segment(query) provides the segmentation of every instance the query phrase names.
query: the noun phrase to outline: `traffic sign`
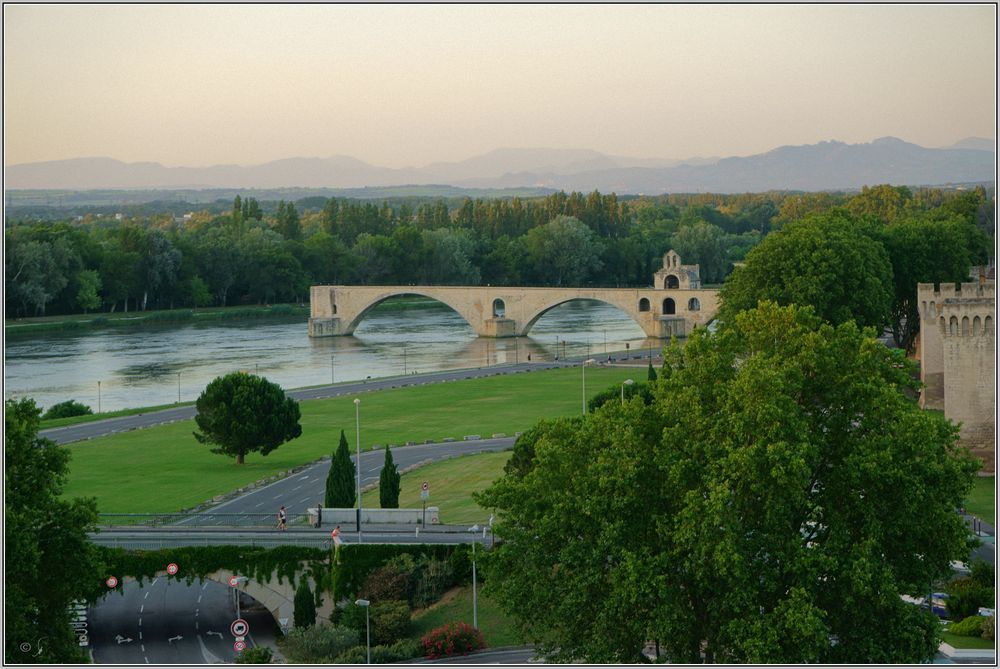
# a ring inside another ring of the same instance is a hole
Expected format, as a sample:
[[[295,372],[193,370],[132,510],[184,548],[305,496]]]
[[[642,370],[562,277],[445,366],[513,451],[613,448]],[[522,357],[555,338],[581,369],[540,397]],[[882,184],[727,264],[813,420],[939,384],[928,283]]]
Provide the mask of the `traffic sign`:
[[[421,490],[426,491],[430,490],[429,489],[429,485],[427,481],[423,481],[421,485]]]
[[[438,522],[438,516],[432,516],[431,522],[434,524],[437,524]]]
[[[425,500],[429,498],[429,491],[425,490],[421,490],[420,496],[422,500]]]
[[[243,641],[236,641],[233,646],[235,651],[238,652],[242,652],[246,647],[246,643]]]
[[[233,587],[237,587],[239,583],[239,579],[238,577],[234,575],[228,581],[229,585]]]
[[[246,636],[249,631],[249,625],[246,620],[240,618],[233,621],[231,625],[231,632],[233,636],[238,638]]]
[[[114,576],[110,576],[106,581],[106,583],[107,587],[111,588],[115,588],[118,584],[118,579]]]
[[[178,565],[175,563],[171,563],[167,565],[167,573],[170,575],[174,575],[178,573],[179,569]]]

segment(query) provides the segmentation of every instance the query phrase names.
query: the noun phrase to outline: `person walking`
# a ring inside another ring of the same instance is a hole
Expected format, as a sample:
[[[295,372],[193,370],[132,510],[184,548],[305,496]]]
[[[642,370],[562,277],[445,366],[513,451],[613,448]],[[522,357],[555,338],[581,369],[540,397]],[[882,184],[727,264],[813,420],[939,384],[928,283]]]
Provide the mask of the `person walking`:
[[[315,527],[320,528],[322,524],[322,501],[317,506],[316,522]]]
[[[284,505],[282,505],[279,510],[277,515],[278,521],[278,529],[283,532],[286,528],[287,516],[286,510]]]

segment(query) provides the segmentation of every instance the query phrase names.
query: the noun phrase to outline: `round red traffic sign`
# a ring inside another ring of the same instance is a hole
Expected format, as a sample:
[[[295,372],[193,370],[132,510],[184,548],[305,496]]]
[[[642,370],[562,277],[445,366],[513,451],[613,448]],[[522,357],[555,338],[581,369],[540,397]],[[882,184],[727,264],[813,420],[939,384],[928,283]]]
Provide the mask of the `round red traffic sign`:
[[[107,587],[111,588],[115,588],[116,587],[118,583],[118,579],[114,576],[110,576],[106,581],[106,583]]]
[[[166,571],[170,575],[175,575],[178,573],[179,569],[178,565],[175,563],[171,563],[167,565]]]
[[[243,641],[236,641],[233,646],[235,651],[238,652],[242,652],[246,647],[246,643]]]
[[[437,524],[439,521],[437,516],[432,516],[431,521],[433,524]]]
[[[421,488],[424,492],[425,491],[429,490],[429,486],[428,482],[424,481],[423,483],[422,481]]]
[[[249,626],[246,620],[241,618],[233,621],[231,625],[231,632],[234,637],[245,637],[249,631]]]
[[[238,577],[234,575],[228,581],[229,585],[233,587],[237,587],[239,583]]]

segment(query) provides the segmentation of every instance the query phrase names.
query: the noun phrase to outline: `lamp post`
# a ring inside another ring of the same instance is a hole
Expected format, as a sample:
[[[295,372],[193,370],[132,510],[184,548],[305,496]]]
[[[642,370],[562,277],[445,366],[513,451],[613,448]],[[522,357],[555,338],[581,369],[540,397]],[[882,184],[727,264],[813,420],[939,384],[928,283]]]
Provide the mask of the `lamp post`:
[[[249,577],[243,576],[238,576],[234,578],[236,578],[237,584],[234,588],[235,603],[236,613],[236,618],[239,619],[240,617],[240,595],[239,586],[247,582]]]
[[[404,376],[407,375],[407,351],[405,343],[403,345],[403,352],[404,372]]]
[[[177,402],[180,403],[181,401],[181,386],[180,382],[181,374],[179,371],[177,374],[177,391],[178,393],[177,398]]]
[[[335,354],[331,353],[331,384],[335,383],[335,364],[334,355]]]
[[[355,398],[354,401],[356,412],[356,431],[357,465],[357,517],[358,543],[362,544],[361,515],[362,511],[361,504],[361,466],[360,443],[360,422],[359,413],[360,399]]]
[[[475,555],[476,555],[476,545],[477,543],[474,539],[472,547],[472,570],[473,592],[473,627],[478,630],[477,605],[477,579]]]
[[[587,359],[583,361],[581,366],[582,374],[582,412],[585,416],[587,412],[586,397],[585,370],[588,364],[594,363],[594,359]]]
[[[371,664],[370,651],[370,631],[369,616],[370,600],[359,599],[354,602],[358,606],[364,607],[366,610],[366,646],[367,664]]]
[[[621,385],[621,402],[623,406],[624,404],[624,389],[625,385],[631,385],[635,382],[631,379],[626,379]]]
[[[98,389],[98,414],[102,413],[101,408],[101,382],[99,379],[97,383]]]

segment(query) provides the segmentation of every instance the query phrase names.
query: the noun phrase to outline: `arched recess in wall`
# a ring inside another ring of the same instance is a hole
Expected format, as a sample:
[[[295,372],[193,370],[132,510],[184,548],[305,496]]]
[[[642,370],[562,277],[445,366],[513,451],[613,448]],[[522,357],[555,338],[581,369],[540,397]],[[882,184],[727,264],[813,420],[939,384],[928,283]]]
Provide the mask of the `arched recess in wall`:
[[[967,336],[971,334],[970,325],[970,319],[966,316],[962,318],[961,327],[961,333],[963,336]]]
[[[646,298],[642,298],[639,300],[638,309],[641,312],[646,312],[650,311],[650,301]]]
[[[663,302],[663,315],[671,315],[676,313],[676,308],[674,300],[671,298],[666,298]]]
[[[496,298],[493,302],[492,308],[493,318],[501,318],[505,316],[505,302],[500,298]]]
[[[973,318],[972,335],[976,336],[980,335],[982,331],[982,327],[981,318],[977,315]]]
[[[952,335],[957,335],[958,333],[959,322],[957,316],[951,316],[949,322],[949,333]]]
[[[668,274],[665,279],[664,286],[667,289],[679,289],[679,280],[677,276],[672,274]]]
[[[993,321],[992,316],[986,316],[984,322],[984,334],[987,335],[993,334]]]
[[[696,298],[691,298],[688,302],[688,311],[700,311],[700,301]]]
[[[946,334],[947,332],[946,327],[946,321],[945,319],[942,315],[939,319],[939,325],[940,333],[942,334]]]

